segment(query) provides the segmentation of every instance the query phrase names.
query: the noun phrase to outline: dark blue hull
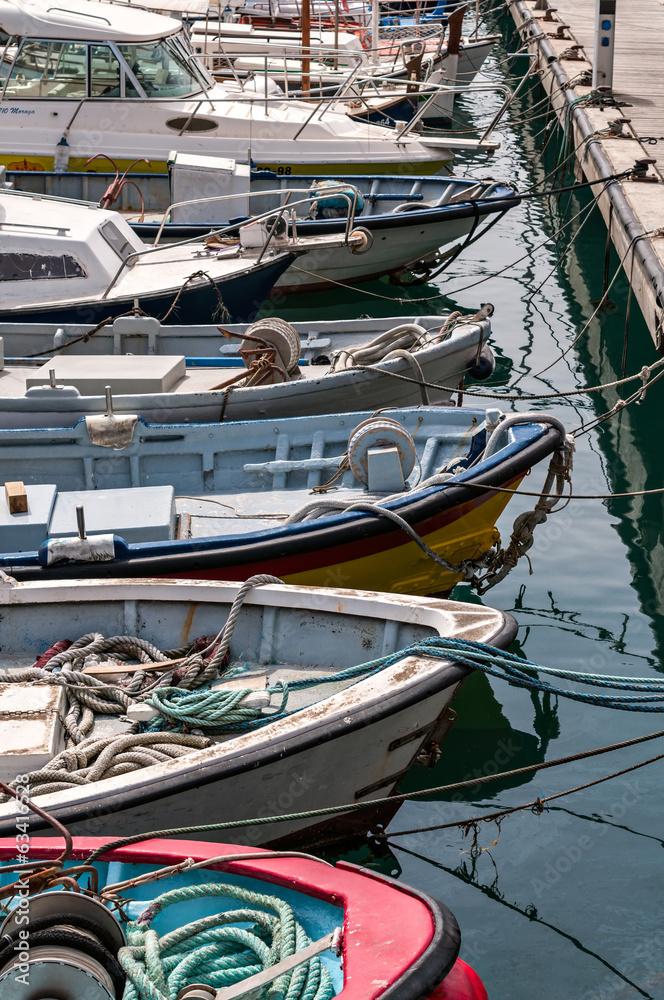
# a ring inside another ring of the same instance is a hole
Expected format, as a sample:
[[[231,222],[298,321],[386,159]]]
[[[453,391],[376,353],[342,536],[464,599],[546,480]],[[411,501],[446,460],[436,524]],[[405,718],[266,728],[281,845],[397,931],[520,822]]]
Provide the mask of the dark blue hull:
[[[207,324],[216,320],[230,322],[251,322],[277,281],[295,259],[291,253],[257,266],[250,272],[216,282],[214,287],[210,283],[198,288],[185,287],[168,317],[170,323]],[[41,306],[37,303],[24,309],[0,310],[0,320],[9,321],[69,323],[88,323],[93,324],[125,314],[134,307],[134,296],[110,301],[94,301],[75,305],[68,303]],[[180,289],[175,288],[142,295],[138,299],[138,304],[146,314],[162,320],[174,303]],[[219,294],[228,315],[223,315],[220,307]]]

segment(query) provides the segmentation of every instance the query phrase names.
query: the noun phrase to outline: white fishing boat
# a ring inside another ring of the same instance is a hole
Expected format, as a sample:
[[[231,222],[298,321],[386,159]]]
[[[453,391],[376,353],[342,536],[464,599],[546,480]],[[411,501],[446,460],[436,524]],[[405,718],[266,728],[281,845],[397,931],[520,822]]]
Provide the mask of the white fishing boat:
[[[351,31],[311,30],[309,44],[304,43],[301,30],[205,19],[194,23],[191,38],[194,49],[216,79],[228,86],[250,86],[263,92],[275,87],[291,97],[343,95],[343,100],[335,100],[331,107],[359,120],[392,126],[395,121],[409,121],[419,111],[418,118],[433,125],[449,124],[454,92],[449,91],[450,86],[466,90],[471,85],[499,36],[494,35],[460,39],[456,36],[449,46],[441,24],[385,29],[381,34],[377,48],[365,48],[365,29]],[[469,149],[492,150],[492,142],[446,133],[457,150],[466,142]]]
[[[447,402],[467,372],[474,378],[487,378],[495,368],[489,341],[491,308],[474,317],[452,320],[434,316],[287,323],[272,317],[249,325],[163,326],[154,318],[141,315],[122,317],[90,333],[91,325],[0,323],[0,344],[11,361],[0,362],[0,427],[70,427],[80,418],[108,413],[109,404],[116,417],[135,414],[154,422],[211,422],[344,412],[357,406],[375,407]],[[441,386],[437,389],[421,386],[421,380]]]
[[[1,648],[0,659],[0,722],[3,734],[0,775],[5,782],[29,773],[30,797],[75,833],[111,829],[116,836],[150,829],[274,816],[274,821],[250,830],[228,829],[224,834],[240,843],[323,841],[366,830],[377,818],[388,819],[397,809],[388,800],[373,808],[371,800],[389,795],[420,754],[435,754],[451,724],[450,705],[469,671],[444,653],[411,645],[427,639],[464,638],[504,647],[515,637],[516,624],[509,614],[478,605],[350,590],[288,586],[261,576],[239,594],[238,583],[153,580],[18,583],[0,579]],[[329,818],[279,819],[282,814],[364,801],[370,805]],[[0,803],[0,834],[14,836],[19,806],[6,796]],[[32,727],[17,723],[15,711],[30,710]],[[49,824],[33,816],[31,834]],[[178,706],[188,712],[189,724],[178,721]],[[64,745],[66,737],[75,751],[76,764]],[[95,634],[99,655],[87,651]]]
[[[242,94],[217,84],[195,56],[181,22],[134,8],[85,0],[70,0],[66,9],[42,6],[33,0],[0,0],[0,30],[7,36],[0,65],[4,80],[0,102],[3,125],[0,135],[0,162],[10,169],[55,170],[85,170],[88,158],[96,152],[107,154],[123,169],[142,155],[150,160],[150,170],[163,173],[171,150],[216,155],[291,173],[328,174],[356,172],[435,172],[452,159],[449,143],[440,138],[415,136],[356,121],[331,109],[266,96],[257,102],[256,93]]]
[[[333,288],[331,282],[356,283],[389,274],[399,281],[405,270],[413,270],[422,280],[477,239],[520,201],[516,187],[506,182],[457,177],[351,176],[310,181],[301,177],[249,171],[249,166],[214,157],[173,154],[169,161],[169,176],[138,172],[129,174],[130,184],[117,181],[115,175],[104,172],[105,162],[100,159],[89,165],[100,173],[8,171],[9,182],[19,189],[103,202],[115,201],[139,236],[147,242],[208,236],[212,229],[247,220],[249,215],[278,212],[286,205],[290,231],[302,237],[337,236],[338,245],[316,244],[277,280],[276,294],[288,294]],[[343,238],[350,228],[363,233],[362,245],[349,252]],[[442,258],[437,252],[445,246]]]
[[[303,56],[303,35],[300,29],[273,28],[240,22],[234,23],[208,19],[194,22],[191,34],[191,43],[198,56],[205,57],[206,64],[216,78],[224,80],[235,75],[266,74],[277,81],[286,93],[301,90],[302,60],[307,59],[308,88],[316,92],[321,88],[344,85],[350,71],[359,68],[363,74],[407,81],[410,75],[410,58],[424,56],[425,46],[417,37],[400,39],[376,52],[364,48],[358,35],[351,32],[312,29]],[[418,76],[424,78],[442,66],[445,54],[442,27],[433,28],[430,48],[418,69]]]
[[[273,215],[269,221],[249,221],[233,239],[212,246],[201,240],[147,247],[118,214],[91,204],[0,189],[0,221],[3,243],[0,253],[1,317],[62,322],[95,322],[126,313],[140,300],[144,312],[160,318],[178,305],[192,322],[216,316],[251,321],[278,277],[287,269],[300,252],[330,245],[353,244],[353,237],[291,237],[284,222],[281,234],[275,236],[280,220]]]
[[[410,79],[408,63],[412,57],[420,58],[421,64],[417,69],[418,76],[426,81],[432,73],[439,73],[436,83],[445,78],[445,63],[448,51],[442,24],[407,28],[383,28],[376,48],[371,47],[371,39],[366,41],[366,32],[346,29],[335,32],[331,27],[320,29],[312,26],[308,46],[310,85],[327,86],[343,81],[348,72],[360,63],[364,74]],[[267,73],[279,83],[286,78],[285,91],[297,89],[301,74],[302,32],[300,28],[272,27],[253,23],[220,21],[208,18],[194,22],[191,35],[192,46],[198,55],[218,57],[219,61],[227,60],[238,73],[265,73],[264,58],[268,59]],[[455,78],[467,84],[473,81],[500,35],[473,37],[462,36]],[[220,66],[212,65],[215,76],[220,75]]]

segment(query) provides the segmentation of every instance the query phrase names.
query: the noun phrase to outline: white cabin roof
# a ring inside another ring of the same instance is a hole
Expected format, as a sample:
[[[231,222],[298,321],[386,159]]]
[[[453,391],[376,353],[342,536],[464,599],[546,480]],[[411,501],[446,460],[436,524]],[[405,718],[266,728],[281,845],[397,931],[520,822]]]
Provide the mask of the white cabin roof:
[[[175,19],[123,4],[100,3],[93,0],[55,0],[39,3],[32,0],[0,0],[0,28],[10,35],[25,36],[48,39],[85,40],[93,41],[110,40],[121,42],[143,42],[169,36],[181,30],[181,23]]]
[[[160,12],[173,12],[181,14],[195,14],[201,16],[205,16],[209,8],[209,0],[146,0],[139,4],[150,10]],[[126,3],[131,6],[132,0],[112,0],[116,3]]]

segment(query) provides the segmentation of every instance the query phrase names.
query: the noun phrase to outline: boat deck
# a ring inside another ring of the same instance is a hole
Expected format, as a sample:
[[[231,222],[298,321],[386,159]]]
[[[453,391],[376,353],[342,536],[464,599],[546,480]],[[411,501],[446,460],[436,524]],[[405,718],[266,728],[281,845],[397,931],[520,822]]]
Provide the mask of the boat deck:
[[[169,394],[182,394],[204,392],[217,388],[226,381],[247,372],[243,367],[213,367],[197,366],[186,369],[186,374],[167,390]],[[26,380],[35,376],[36,368],[20,365],[12,365],[0,370],[0,397],[9,398],[24,396],[27,388]],[[330,364],[314,365],[306,364],[301,369],[303,379],[313,379],[324,376],[330,369]],[[51,363],[58,379],[58,361],[57,356]]]
[[[540,9],[537,0],[517,0],[509,8],[524,41],[529,38],[528,50],[538,56],[539,75],[560,123],[565,127],[571,119],[577,165],[589,180],[597,181],[632,168],[637,160],[657,157],[664,134],[664,67],[658,45],[647,42],[664,34],[664,6],[660,0],[630,0],[628,5],[618,4],[615,26],[613,96],[605,101],[590,98],[594,40],[595,0],[556,0],[549,9]],[[664,213],[664,174],[661,163],[648,165],[648,181],[633,177],[594,189],[599,206],[624,269],[658,350],[664,348],[664,232],[660,229]],[[622,135],[612,135],[608,124],[622,118],[630,120],[618,127]]]

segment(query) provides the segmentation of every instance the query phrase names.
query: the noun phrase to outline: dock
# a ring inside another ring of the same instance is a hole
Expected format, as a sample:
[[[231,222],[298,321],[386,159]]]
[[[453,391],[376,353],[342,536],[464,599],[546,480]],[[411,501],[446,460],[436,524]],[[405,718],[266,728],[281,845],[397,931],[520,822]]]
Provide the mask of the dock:
[[[664,66],[656,40],[664,36],[664,3],[660,0],[633,0],[616,6],[613,90],[592,90],[592,67],[595,29],[596,0],[532,0],[515,0],[508,6],[526,49],[535,56],[538,76],[550,99],[551,107],[568,139],[568,151],[574,150],[576,175],[597,182],[629,170],[628,177],[592,187],[616,251],[658,350],[664,352]]]

